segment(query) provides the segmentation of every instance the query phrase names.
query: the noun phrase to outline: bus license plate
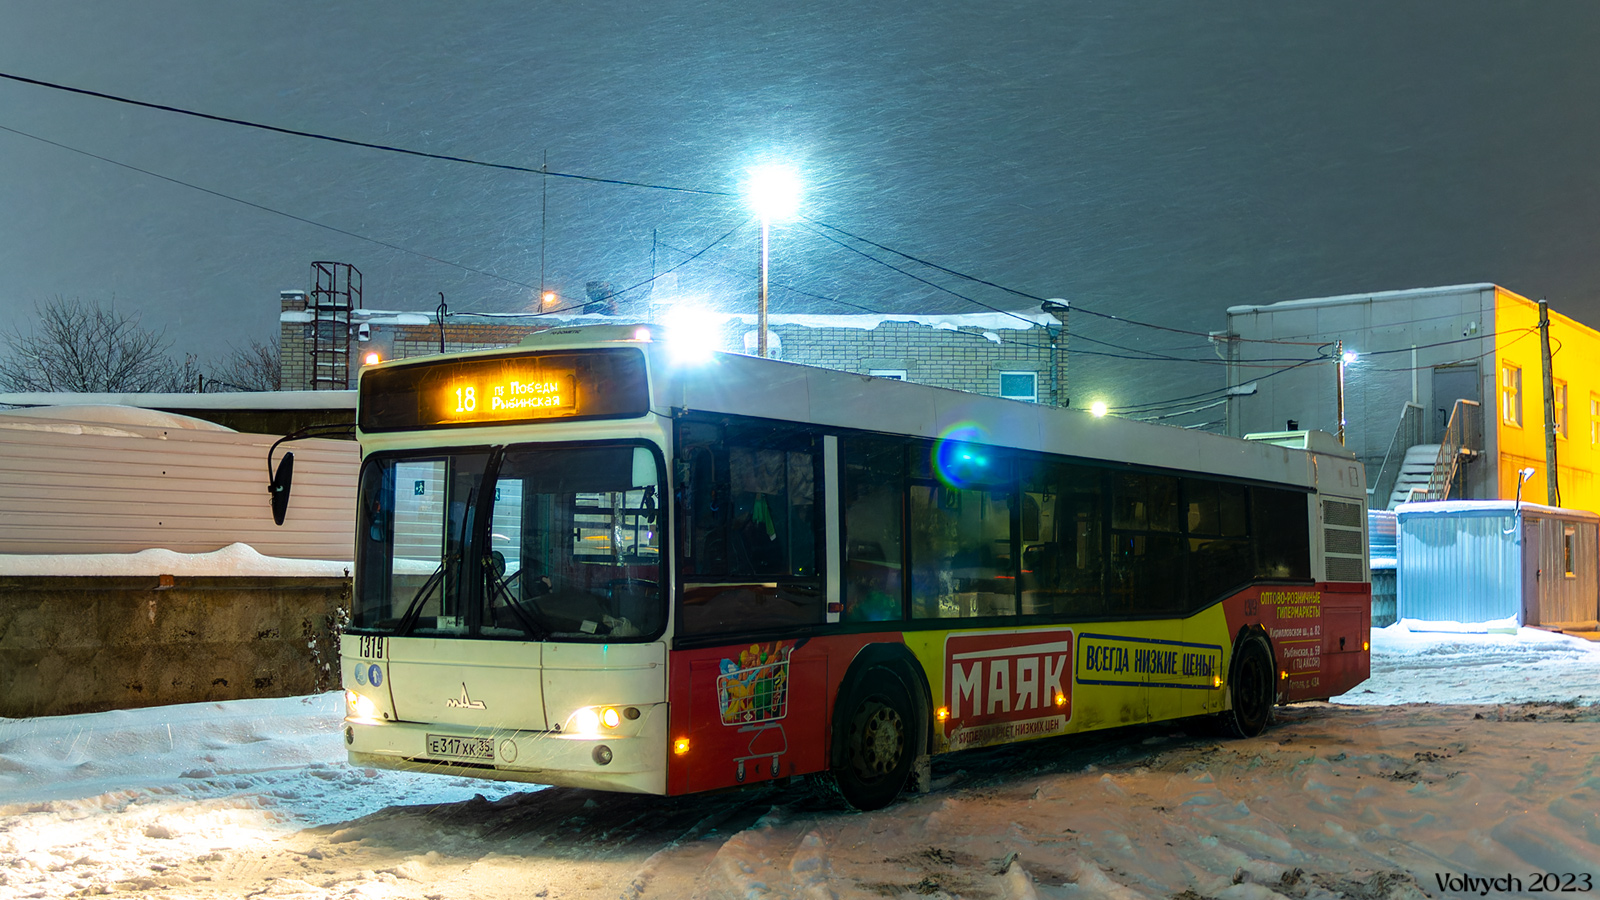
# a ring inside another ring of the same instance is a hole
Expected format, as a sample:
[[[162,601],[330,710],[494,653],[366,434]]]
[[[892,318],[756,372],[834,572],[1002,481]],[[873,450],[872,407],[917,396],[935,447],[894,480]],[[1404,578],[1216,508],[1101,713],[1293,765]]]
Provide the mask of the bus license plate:
[[[472,760],[494,761],[493,742],[491,738],[426,734],[427,754],[431,757]]]

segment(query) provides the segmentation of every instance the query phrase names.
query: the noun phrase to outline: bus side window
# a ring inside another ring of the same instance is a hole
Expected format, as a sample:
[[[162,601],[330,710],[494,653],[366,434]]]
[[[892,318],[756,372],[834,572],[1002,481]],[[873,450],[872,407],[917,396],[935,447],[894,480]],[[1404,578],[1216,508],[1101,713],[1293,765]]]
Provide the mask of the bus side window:
[[[1268,488],[1252,488],[1251,493],[1251,517],[1256,549],[1256,577],[1270,579],[1307,579],[1311,578],[1307,495],[1300,492]]]
[[[681,557],[685,583],[682,598],[682,629],[689,634],[718,634],[822,623],[826,616],[826,599],[820,581],[817,499],[820,442],[803,428],[729,419],[721,423],[681,422],[677,449],[683,538]]]
[[[1247,489],[1242,486],[1187,478],[1184,483],[1185,516],[1189,555],[1190,598],[1192,607],[1203,606],[1248,583],[1253,575],[1252,547],[1246,529]]]
[[[845,546],[843,582],[843,621],[887,621],[903,619],[902,538],[902,503],[905,473],[903,442],[867,437],[847,437],[840,441],[843,476],[842,494]]]
[[[1025,471],[1021,480],[1024,500],[1022,539],[1022,613],[1063,616],[1094,616],[1104,613],[1103,550],[1104,495],[1102,469],[1038,461]]]
[[[926,453],[921,446],[913,446],[913,459],[936,458],[937,475],[926,483],[914,483],[908,488],[911,561],[912,614],[914,618],[957,618],[1017,615],[1016,564],[1013,554],[1013,511],[1016,495],[1009,457],[989,447],[936,444]]]
[[[1184,574],[1184,546],[1179,527],[1178,478],[1164,475],[1124,472],[1112,477],[1112,545],[1109,598],[1112,612],[1140,616],[1169,614],[1184,609],[1187,603]]]

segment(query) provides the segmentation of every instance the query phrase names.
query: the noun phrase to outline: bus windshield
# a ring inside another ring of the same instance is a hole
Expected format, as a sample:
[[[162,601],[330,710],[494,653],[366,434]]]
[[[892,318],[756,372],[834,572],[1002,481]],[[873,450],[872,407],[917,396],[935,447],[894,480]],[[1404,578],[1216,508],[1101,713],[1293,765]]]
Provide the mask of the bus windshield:
[[[357,554],[357,597],[350,630],[393,635],[524,640],[605,641],[656,636],[665,623],[665,604],[660,587],[662,516],[656,455],[641,445],[554,447],[519,445],[502,449],[386,455],[369,458],[361,474]]]

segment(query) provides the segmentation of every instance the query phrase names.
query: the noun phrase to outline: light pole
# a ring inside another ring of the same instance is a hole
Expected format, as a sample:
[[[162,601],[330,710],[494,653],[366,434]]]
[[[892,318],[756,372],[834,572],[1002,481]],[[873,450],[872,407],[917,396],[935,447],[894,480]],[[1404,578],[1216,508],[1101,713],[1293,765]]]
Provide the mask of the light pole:
[[[791,218],[797,209],[800,192],[800,181],[792,168],[779,165],[763,165],[749,170],[748,193],[749,201],[761,220],[761,249],[758,315],[758,355],[765,358],[768,353],[768,307],[769,239],[771,222]]]
[[[1051,352],[1052,383],[1051,400],[1053,406],[1070,406],[1070,395],[1067,388],[1066,373],[1066,361],[1068,330],[1069,301],[1053,298],[1041,302],[1041,310],[1053,316],[1060,323],[1059,340],[1051,339]]]
[[[1336,352],[1337,358],[1337,383],[1336,390],[1337,412],[1337,436],[1341,447],[1345,444],[1346,421],[1345,410],[1345,370],[1347,366],[1355,363],[1359,357],[1355,351],[1345,351],[1342,339],[1337,342]]]

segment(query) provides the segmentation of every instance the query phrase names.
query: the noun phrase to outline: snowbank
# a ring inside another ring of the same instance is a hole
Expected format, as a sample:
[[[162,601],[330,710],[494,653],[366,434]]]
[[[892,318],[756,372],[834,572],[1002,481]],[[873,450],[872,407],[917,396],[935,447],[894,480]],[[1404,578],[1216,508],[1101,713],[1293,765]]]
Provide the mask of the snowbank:
[[[181,553],[164,549],[150,549],[128,554],[0,554],[0,576],[153,576],[162,574],[194,576],[348,577],[351,567],[349,562],[279,558],[264,556],[245,543],[234,543],[215,551],[204,553]]]
[[[6,410],[0,413],[0,421],[10,427],[17,427],[22,424],[14,420],[62,420],[75,423],[116,424],[160,428],[230,432],[235,430],[216,423],[184,415],[133,406],[102,404],[53,406]]]
[[[1422,702],[1459,704],[1576,701],[1590,703],[1600,701],[1600,643],[1534,628],[1514,628],[1509,633],[1435,630],[1414,632],[1403,622],[1372,631],[1372,677],[1349,694],[1334,698],[1335,702],[1370,705]]]

